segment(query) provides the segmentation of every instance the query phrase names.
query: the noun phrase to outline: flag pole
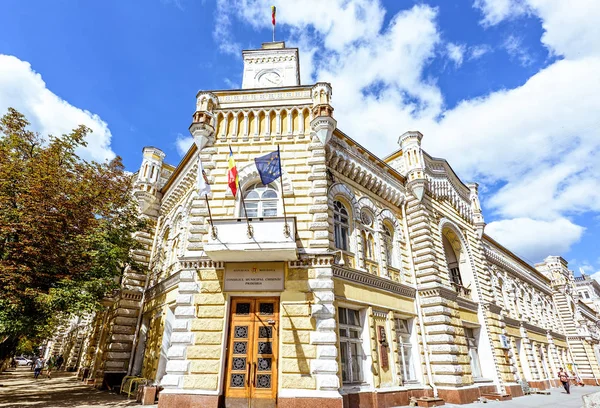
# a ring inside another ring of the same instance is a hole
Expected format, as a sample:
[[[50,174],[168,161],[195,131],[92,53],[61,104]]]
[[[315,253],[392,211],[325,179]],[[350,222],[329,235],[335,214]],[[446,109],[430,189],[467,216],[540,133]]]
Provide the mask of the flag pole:
[[[283,208],[284,216],[284,236],[289,238],[291,234],[289,224],[288,226],[287,218],[285,202],[284,189],[283,181],[282,176],[281,161],[280,148],[279,144],[277,145],[278,149],[278,161],[280,178],[281,188],[281,192]]]
[[[238,188],[240,196],[240,200],[241,200],[247,225],[247,234],[248,238],[252,238],[253,237],[253,233],[251,225],[250,225],[245,204],[244,195],[243,190],[238,180],[237,188]],[[232,150],[230,145],[229,144],[229,149],[232,154]]]
[[[247,222],[247,232],[248,238],[252,238],[253,237],[253,233],[251,225],[250,225],[245,204],[244,195],[241,185],[238,184],[238,188],[244,212],[245,217]]]
[[[211,227],[211,235],[212,239],[216,239],[217,236],[216,229],[213,222],[210,206],[207,193],[206,195],[205,193],[205,198],[209,215],[209,220]]]

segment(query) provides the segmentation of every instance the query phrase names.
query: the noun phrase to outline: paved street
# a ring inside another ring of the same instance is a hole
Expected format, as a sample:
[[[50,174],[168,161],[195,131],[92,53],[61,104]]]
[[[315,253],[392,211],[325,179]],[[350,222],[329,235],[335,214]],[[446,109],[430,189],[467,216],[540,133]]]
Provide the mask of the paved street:
[[[89,408],[97,408],[120,407],[138,408],[143,407],[130,400],[128,401],[125,397],[103,391],[98,391],[92,387],[84,385],[76,379],[75,373],[53,373],[51,380],[41,375],[36,381],[33,377],[33,372],[29,368],[21,367],[14,371],[9,371],[0,374],[0,407],[5,408],[31,407],[50,408],[64,408],[68,407]]]
[[[600,387],[584,386],[586,387],[571,387],[571,393],[569,396],[562,388],[558,389],[551,389],[551,396],[543,395],[536,395],[520,397],[506,402],[491,401],[485,404],[477,403],[462,405],[446,404],[445,407],[458,408],[471,408],[475,407],[482,408],[569,408],[581,408],[583,404],[582,396],[591,393],[600,392]]]
[[[10,371],[0,374],[0,408],[36,407],[45,408],[65,408],[69,407],[88,408],[102,408],[117,407],[140,408],[144,407],[113,393],[96,390],[92,387],[81,384],[75,377],[74,373],[54,373],[50,380],[42,376],[37,380],[33,380],[33,372],[26,368],[19,368],[15,371]],[[600,387],[585,386],[587,387],[572,387],[570,396],[561,389],[553,389],[550,396],[541,395],[527,396],[504,402],[491,401],[486,404],[476,403],[464,405],[445,404],[449,408],[465,408],[482,407],[491,408],[582,408],[582,396],[589,393],[600,392]]]

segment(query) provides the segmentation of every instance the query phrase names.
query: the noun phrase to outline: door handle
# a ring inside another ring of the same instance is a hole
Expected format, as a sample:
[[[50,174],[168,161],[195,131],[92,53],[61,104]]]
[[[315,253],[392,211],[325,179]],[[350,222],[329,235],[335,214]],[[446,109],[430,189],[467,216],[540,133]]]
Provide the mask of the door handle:
[[[246,384],[248,388],[250,385],[251,368],[251,364],[249,361],[247,364],[247,379]]]
[[[256,387],[257,368],[256,362],[253,362],[253,367],[254,371],[253,378],[253,386]]]

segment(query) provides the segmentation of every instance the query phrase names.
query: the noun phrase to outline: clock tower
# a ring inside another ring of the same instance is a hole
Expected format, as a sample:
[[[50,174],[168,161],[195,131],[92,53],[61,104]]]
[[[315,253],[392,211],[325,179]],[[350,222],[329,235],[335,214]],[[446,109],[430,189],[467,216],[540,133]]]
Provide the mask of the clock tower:
[[[297,48],[286,48],[284,42],[272,42],[268,43],[263,43],[261,49],[255,50],[243,50],[244,67],[242,89],[300,86],[299,60]]]

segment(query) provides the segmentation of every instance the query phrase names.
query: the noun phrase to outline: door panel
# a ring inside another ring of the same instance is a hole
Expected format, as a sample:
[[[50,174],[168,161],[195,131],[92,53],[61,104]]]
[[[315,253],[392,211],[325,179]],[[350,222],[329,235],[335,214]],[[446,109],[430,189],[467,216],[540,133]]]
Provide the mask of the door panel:
[[[232,302],[228,345],[225,393],[226,408],[268,408],[275,407],[275,402],[277,386],[277,328],[279,313],[279,298],[233,298]]]

